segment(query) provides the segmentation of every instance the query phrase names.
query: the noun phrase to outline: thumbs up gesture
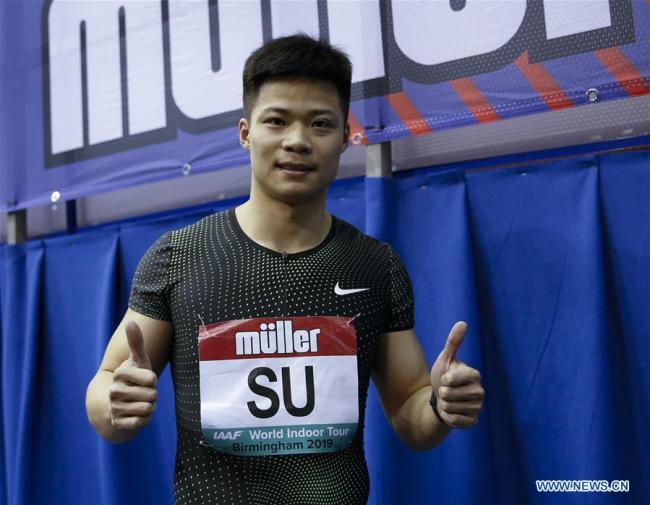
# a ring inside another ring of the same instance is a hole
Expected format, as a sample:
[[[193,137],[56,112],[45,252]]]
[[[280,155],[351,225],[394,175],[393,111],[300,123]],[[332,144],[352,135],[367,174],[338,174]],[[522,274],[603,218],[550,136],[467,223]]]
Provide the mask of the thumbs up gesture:
[[[135,321],[128,321],[125,327],[126,336],[130,352],[129,357],[114,371],[112,383],[109,390],[109,404],[112,426],[116,429],[134,431],[148,424],[155,409],[157,396],[157,375],[153,372],[150,360],[146,353],[141,329]]]
[[[460,321],[453,326],[449,334],[444,348],[437,358],[432,367],[430,375],[430,379],[435,397],[431,400],[436,402],[437,410],[442,421],[451,428],[464,428],[473,426],[477,424],[484,397],[484,391],[481,385],[481,377],[479,371],[456,359],[456,355],[463,341],[467,328],[467,323]]]

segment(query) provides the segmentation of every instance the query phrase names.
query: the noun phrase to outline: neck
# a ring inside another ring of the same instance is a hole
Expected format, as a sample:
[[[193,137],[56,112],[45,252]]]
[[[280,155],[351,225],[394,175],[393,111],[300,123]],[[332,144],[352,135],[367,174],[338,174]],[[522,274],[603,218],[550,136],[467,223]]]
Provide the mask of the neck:
[[[331,226],[331,217],[325,209],[325,196],[300,204],[294,205],[272,199],[260,198],[252,191],[248,201],[236,208],[236,214],[238,222],[245,234],[254,241],[263,246],[278,252],[295,253],[311,249],[319,244],[326,238]]]

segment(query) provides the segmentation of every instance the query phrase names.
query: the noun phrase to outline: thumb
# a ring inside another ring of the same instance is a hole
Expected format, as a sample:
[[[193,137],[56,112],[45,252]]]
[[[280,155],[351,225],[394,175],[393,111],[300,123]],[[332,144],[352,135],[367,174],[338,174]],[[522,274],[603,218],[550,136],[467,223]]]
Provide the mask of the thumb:
[[[127,322],[125,328],[127,340],[130,351],[130,357],[137,367],[151,370],[151,364],[145,350],[142,332],[139,326],[136,322],[131,320]]]
[[[458,321],[451,329],[444,348],[441,354],[441,356],[448,366],[456,357],[456,355],[464,339],[467,328],[467,324],[463,321]]]

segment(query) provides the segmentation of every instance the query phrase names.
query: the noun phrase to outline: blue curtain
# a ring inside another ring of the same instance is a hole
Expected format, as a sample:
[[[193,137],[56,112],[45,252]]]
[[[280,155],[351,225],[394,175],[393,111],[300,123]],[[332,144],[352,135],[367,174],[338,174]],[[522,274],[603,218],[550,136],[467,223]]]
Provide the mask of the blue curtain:
[[[369,398],[366,446],[372,481],[370,504],[497,503],[650,503],[650,473],[646,467],[650,448],[650,220],[650,157],[646,152],[582,158],[524,168],[485,171],[424,169],[401,174],[393,180],[357,179],[334,184],[329,197],[329,210],[360,228],[395,245],[410,271],[416,298],[416,329],[430,364],[437,356],[454,321],[465,319],[470,329],[458,357],[481,370],[487,397],[477,428],[453,432],[438,449],[416,454],[402,447],[384,419],[374,391]],[[160,405],[154,421],[135,441],[118,447],[102,441],[87,424],[84,407],[85,388],[96,370],[110,334],[126,308],[131,276],[144,250],[166,230],[186,225],[225,206],[208,206],[0,248],[0,387],[2,444],[0,462],[0,504],[170,504],[175,440],[173,397],[168,370],[161,381]],[[629,493],[536,493],[535,481],[541,479],[630,480]]]

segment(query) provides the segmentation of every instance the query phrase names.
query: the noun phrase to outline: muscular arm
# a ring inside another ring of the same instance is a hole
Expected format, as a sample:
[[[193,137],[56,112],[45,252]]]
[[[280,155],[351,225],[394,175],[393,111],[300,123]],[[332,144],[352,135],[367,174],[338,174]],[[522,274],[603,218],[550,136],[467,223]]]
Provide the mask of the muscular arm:
[[[170,322],[157,320],[128,309],[125,315],[110,340],[99,368],[88,387],[86,397],[86,408],[89,421],[98,433],[104,438],[112,442],[124,442],[134,437],[143,426],[147,424],[155,406],[157,392],[156,387],[157,377],[163,370],[169,360],[173,328]],[[135,321],[141,330],[144,347],[144,354],[150,362],[150,369],[134,359],[126,335],[126,323],[130,321]]]
[[[450,428],[439,421],[434,414],[429,403],[432,391],[429,370],[419,343],[413,329],[395,332],[385,333],[382,337],[373,373],[373,379],[378,391],[386,417],[394,430],[403,443],[414,450],[425,450],[438,445],[450,431]]]

